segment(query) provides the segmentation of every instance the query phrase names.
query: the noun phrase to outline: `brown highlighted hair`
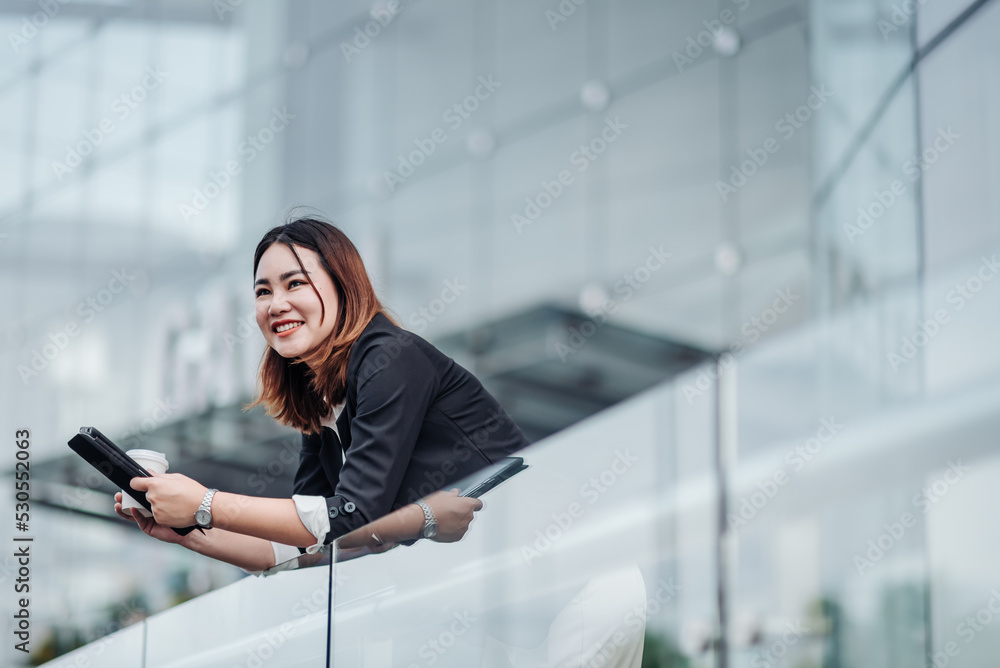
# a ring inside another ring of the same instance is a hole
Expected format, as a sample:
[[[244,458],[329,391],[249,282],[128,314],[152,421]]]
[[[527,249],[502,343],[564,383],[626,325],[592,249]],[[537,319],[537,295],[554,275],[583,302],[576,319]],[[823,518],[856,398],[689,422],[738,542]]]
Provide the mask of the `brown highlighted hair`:
[[[315,252],[334,285],[339,303],[339,311],[330,336],[315,349],[303,356],[292,359],[284,358],[268,345],[258,366],[257,391],[253,402],[243,407],[244,412],[263,403],[268,415],[285,425],[308,434],[318,433],[321,428],[321,419],[330,413],[331,407],[343,400],[346,394],[348,360],[351,347],[374,316],[380,312],[399,327],[397,320],[390,314],[377,297],[362,259],[355,246],[340,229],[316,216],[296,218],[269,230],[260,241],[254,254],[253,273],[255,277],[262,254],[274,243],[283,243],[291,250],[318,298],[319,293],[306,271],[295,247],[305,248]],[[321,321],[328,317],[321,299]]]

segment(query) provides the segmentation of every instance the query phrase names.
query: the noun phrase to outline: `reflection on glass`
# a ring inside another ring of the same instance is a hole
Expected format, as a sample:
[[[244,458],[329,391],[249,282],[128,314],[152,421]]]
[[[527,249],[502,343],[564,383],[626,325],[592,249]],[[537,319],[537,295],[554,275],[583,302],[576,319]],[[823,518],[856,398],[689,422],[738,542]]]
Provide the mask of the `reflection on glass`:
[[[657,415],[679,397],[662,389],[552,437],[517,454],[528,467],[481,495],[484,503],[462,540],[447,545],[423,541],[382,554],[338,561],[333,614],[333,665],[440,666],[616,666],[639,668],[646,646],[654,655],[679,659],[676,610],[685,595],[699,597],[668,573],[659,543],[669,510],[681,506],[694,513],[710,501],[709,486],[694,480],[667,495],[658,494],[659,468],[668,466],[657,444],[676,436],[656,432]],[[710,599],[696,607],[710,610]],[[474,479],[457,484],[475,486]]]

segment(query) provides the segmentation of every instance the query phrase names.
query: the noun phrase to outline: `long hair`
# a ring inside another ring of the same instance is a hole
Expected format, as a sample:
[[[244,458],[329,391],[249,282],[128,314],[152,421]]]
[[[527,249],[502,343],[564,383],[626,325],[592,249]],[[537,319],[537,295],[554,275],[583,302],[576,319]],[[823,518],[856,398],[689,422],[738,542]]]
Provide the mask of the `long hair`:
[[[283,243],[291,250],[304,274],[305,278],[321,301],[321,323],[327,316],[322,300],[296,251],[296,246],[314,251],[318,256],[324,270],[330,275],[340,306],[332,332],[317,348],[296,359],[284,358],[268,345],[258,367],[257,389],[254,401],[243,407],[244,412],[263,403],[268,415],[285,425],[308,434],[319,433],[322,420],[346,395],[348,358],[352,345],[377,313],[383,313],[394,325],[400,325],[377,298],[362,259],[355,246],[342,231],[333,225],[314,216],[296,218],[269,230],[260,241],[255,251],[253,271],[255,277],[262,254],[274,243]]]

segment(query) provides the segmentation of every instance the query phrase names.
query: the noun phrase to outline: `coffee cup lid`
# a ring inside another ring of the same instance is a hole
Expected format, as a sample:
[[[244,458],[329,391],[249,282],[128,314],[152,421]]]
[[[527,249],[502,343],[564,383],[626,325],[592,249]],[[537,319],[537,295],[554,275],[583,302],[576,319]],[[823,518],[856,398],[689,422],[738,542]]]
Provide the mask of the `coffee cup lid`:
[[[128,456],[134,459],[146,459],[161,462],[166,467],[168,466],[168,462],[164,454],[159,452],[143,449],[132,449],[125,452]]]

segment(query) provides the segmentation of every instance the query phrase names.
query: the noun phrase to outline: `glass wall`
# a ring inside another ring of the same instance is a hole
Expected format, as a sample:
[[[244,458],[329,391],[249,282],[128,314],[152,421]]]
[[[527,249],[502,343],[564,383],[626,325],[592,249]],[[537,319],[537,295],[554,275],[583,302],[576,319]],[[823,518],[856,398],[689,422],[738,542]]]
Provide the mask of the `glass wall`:
[[[808,295],[808,150],[811,125],[774,127],[810,99],[804,6],[795,2],[615,2],[609,3],[447,2],[403,3],[385,26],[371,26],[365,2],[354,17],[316,1],[290,5],[290,22],[306,31],[300,40],[309,58],[288,76],[289,98],[305,111],[289,132],[300,153],[287,166],[287,203],[316,203],[371,249],[380,281],[406,323],[452,279],[468,286],[461,297],[424,327],[430,336],[543,301],[578,308],[585,286],[619,302],[614,321],[712,349],[729,346],[743,320],[773,301],[778,287]],[[651,249],[670,254],[668,260],[634,291],[621,282],[651,257]],[[740,173],[743,162],[772,138],[775,151]],[[807,307],[783,317],[776,330],[805,320]]]
[[[980,448],[986,418],[959,410],[991,405],[994,251],[1000,240],[997,1],[775,0],[416,3],[224,0],[219,2],[59,3],[53,16],[36,3],[0,3],[0,180],[0,269],[13,287],[0,350],[4,430],[31,429],[33,462],[56,463],[80,425],[96,425],[117,439],[179,424],[172,441],[194,451],[208,446],[184,428],[205,414],[237,408],[251,396],[263,344],[251,316],[250,266],[258,237],[298,204],[317,208],[339,224],[359,247],[381,298],[408,327],[430,339],[543,304],[592,311],[595,295],[616,301],[615,324],[723,353],[719,360],[540,445],[537,463],[517,481],[531,494],[497,489],[468,540],[457,546],[424,545],[340,564],[347,579],[335,615],[334,651],[343,663],[430,662],[420,651],[465,612],[483,621],[438,660],[547,661],[578,598],[614,589],[605,628],[635,632],[631,603],[644,606],[645,653],[666,665],[911,665],[958,642],[952,665],[989,655],[992,631],[961,624],[992,604],[989,565],[990,530],[970,530],[969,516],[988,526],[993,464]],[[107,520],[111,504],[82,480],[46,493],[72,497],[78,512],[33,505],[36,557],[36,663],[219,588],[253,586],[238,569],[155,543]],[[639,452],[634,479],[591,498],[580,489],[616,466],[619,449]],[[214,434],[233,463],[251,440],[275,444],[282,435],[263,429]],[[140,643],[130,626],[109,649],[169,663],[170,646]],[[431,319],[417,317],[449,284],[463,286],[459,297]],[[312,657],[318,617],[302,626]],[[571,502],[587,511],[563,531]],[[0,578],[14,573],[11,557],[0,559]]]

